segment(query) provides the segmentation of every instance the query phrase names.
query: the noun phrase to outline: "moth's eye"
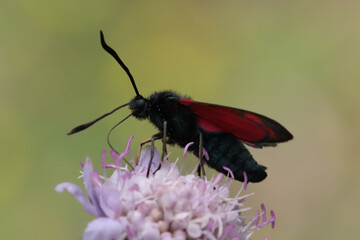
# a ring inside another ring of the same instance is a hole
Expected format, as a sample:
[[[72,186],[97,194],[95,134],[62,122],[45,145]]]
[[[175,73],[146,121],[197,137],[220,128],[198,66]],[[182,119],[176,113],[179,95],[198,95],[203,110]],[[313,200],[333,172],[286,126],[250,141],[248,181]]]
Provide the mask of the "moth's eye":
[[[136,102],[136,106],[138,109],[142,109],[145,108],[145,104],[146,104],[144,99],[140,99]]]

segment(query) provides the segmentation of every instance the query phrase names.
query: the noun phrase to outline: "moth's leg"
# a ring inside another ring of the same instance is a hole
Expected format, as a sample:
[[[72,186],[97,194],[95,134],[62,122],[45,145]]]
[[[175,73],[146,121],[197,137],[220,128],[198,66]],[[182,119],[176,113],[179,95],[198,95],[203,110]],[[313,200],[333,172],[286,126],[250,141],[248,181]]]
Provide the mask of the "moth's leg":
[[[163,143],[162,150],[161,161],[158,167],[154,172],[154,174],[159,170],[161,169],[161,164],[164,159],[165,155],[166,157],[167,151],[167,146],[166,148],[167,141],[166,137],[167,135],[167,121],[164,121],[164,124],[162,138],[162,145]]]
[[[160,139],[158,135],[159,134],[156,134],[152,136],[151,141],[151,155],[150,160],[149,162],[146,176],[149,177],[151,165],[153,160],[154,155],[154,151],[155,147],[154,144],[155,140]],[[159,164],[161,164],[160,162]]]
[[[155,145],[154,147],[155,142],[155,138],[153,135],[151,138],[151,144],[150,159],[148,169],[146,173],[146,177],[149,177],[151,165],[152,163],[153,158],[154,160],[154,153]]]
[[[167,153],[167,149],[166,145],[167,143],[166,139],[167,133],[167,121],[164,121],[164,126],[163,130],[162,143],[163,144],[162,149],[162,153],[161,160],[162,162]]]
[[[140,156],[143,145],[144,145],[152,141],[153,137],[154,139],[154,141],[160,139],[161,139],[162,134],[160,133],[162,132],[157,132],[159,133],[154,134],[151,138],[147,139],[141,143],[140,144],[138,152],[136,157],[135,164],[136,165],[140,164],[139,163]]]
[[[200,162],[199,166],[197,170],[199,177],[201,177],[201,172],[204,177],[205,175],[204,165],[205,163],[203,157],[203,139],[201,131],[199,134],[199,162]]]

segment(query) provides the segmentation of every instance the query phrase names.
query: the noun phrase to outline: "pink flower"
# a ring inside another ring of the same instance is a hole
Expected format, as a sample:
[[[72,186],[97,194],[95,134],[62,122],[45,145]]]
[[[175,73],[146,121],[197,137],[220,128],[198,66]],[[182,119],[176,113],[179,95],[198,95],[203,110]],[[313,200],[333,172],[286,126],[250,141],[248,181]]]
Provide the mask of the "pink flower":
[[[115,163],[109,164],[105,163],[106,150],[103,151],[101,160],[104,171],[104,175],[100,176],[93,167],[91,160],[88,157],[83,165],[83,176],[85,188],[88,198],[78,186],[72,183],[62,183],[56,186],[55,191],[60,192],[68,191],[83,205],[84,210],[92,214],[97,218],[89,223],[83,234],[83,240],[144,239],[148,240],[167,239],[207,239],[211,240],[220,239],[249,239],[252,234],[266,225],[271,223],[274,228],[275,218],[274,212],[270,210],[271,218],[267,220],[265,207],[263,203],[259,212],[247,222],[242,213],[250,209],[244,207],[244,199],[252,194],[240,196],[240,194],[246,186],[246,182],[234,198],[229,198],[229,189],[232,179],[228,179],[224,184],[220,184],[223,175],[221,174],[210,180],[200,178],[193,174],[181,175],[176,163],[172,163],[165,159],[161,162],[161,168],[156,173],[146,177],[147,170],[150,157],[150,146],[144,147],[141,153],[140,162],[133,170],[129,170],[128,166],[121,167],[122,158],[130,153],[130,143],[134,136],[129,139],[126,150],[118,156],[114,152],[110,152]],[[152,173],[157,169],[160,163],[160,158],[156,148],[154,158],[150,169]],[[110,168],[114,170],[109,178],[105,174],[105,168]],[[233,174],[229,168],[229,175]]]

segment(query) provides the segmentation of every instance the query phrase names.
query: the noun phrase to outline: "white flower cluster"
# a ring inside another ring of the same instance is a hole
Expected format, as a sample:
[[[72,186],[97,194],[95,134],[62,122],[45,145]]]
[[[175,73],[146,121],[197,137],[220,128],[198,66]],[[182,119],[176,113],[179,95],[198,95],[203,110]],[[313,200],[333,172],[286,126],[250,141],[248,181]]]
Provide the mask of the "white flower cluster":
[[[193,174],[181,175],[175,163],[171,163],[165,159],[162,163],[156,150],[150,172],[156,172],[147,178],[146,174],[150,157],[150,147],[145,147],[141,153],[140,162],[131,172],[127,167],[121,167],[121,159],[129,153],[129,149],[131,138],[125,151],[118,156],[112,152],[115,164],[105,164],[105,150],[102,156],[102,167],[115,169],[110,177],[100,176],[93,168],[92,161],[88,158],[83,166],[83,178],[88,197],[83,192],[77,185],[70,183],[61,183],[56,187],[56,191],[61,192],[66,191],[74,195],[83,206],[86,211],[98,217],[89,223],[83,234],[83,240],[116,240],[121,239],[156,240],[160,239],[164,240],[207,239],[211,240],[222,239],[249,239],[253,233],[269,223],[274,224],[275,217],[271,210],[272,217],[267,220],[265,208],[262,204],[262,211],[247,222],[240,213],[249,209],[243,207],[243,200],[246,196],[239,197],[240,191],[235,198],[229,198],[229,186],[232,180],[228,180],[225,184],[219,184],[223,175],[219,174],[217,178],[208,181]],[[161,162],[161,169],[155,171]],[[262,223],[259,222],[262,215]]]

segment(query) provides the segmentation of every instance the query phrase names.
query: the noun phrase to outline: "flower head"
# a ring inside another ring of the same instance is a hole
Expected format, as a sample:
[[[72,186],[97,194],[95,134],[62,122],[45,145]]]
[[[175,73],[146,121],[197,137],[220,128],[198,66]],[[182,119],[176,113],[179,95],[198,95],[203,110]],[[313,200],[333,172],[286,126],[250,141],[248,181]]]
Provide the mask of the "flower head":
[[[139,164],[135,166],[133,170],[129,170],[127,165],[121,167],[122,158],[130,153],[131,136],[124,152],[118,155],[112,151],[111,155],[114,163],[107,164],[105,160],[106,150],[102,152],[101,162],[105,172],[101,177],[94,168],[91,161],[88,157],[83,165],[83,179],[88,198],[77,185],[70,183],[62,183],[56,186],[56,192],[66,191],[73,195],[83,206],[84,210],[92,214],[97,218],[89,223],[83,234],[83,240],[143,239],[180,239],[249,239],[253,233],[271,222],[273,228],[275,221],[274,211],[270,211],[271,218],[267,219],[265,206],[261,205],[261,210],[248,221],[242,213],[250,208],[244,208],[244,199],[252,194],[240,196],[241,191],[246,187],[246,182],[235,198],[229,198],[229,187],[232,181],[229,177],[224,184],[219,184],[224,175],[220,173],[217,177],[210,180],[203,179],[193,174],[181,175],[176,163],[172,163],[165,159],[161,162],[159,155],[155,148],[153,160],[150,170],[153,174],[146,176],[147,169],[149,164],[151,148],[146,146],[142,151]],[[113,168],[112,175],[107,178],[105,168]],[[229,176],[233,173],[228,168]]]

